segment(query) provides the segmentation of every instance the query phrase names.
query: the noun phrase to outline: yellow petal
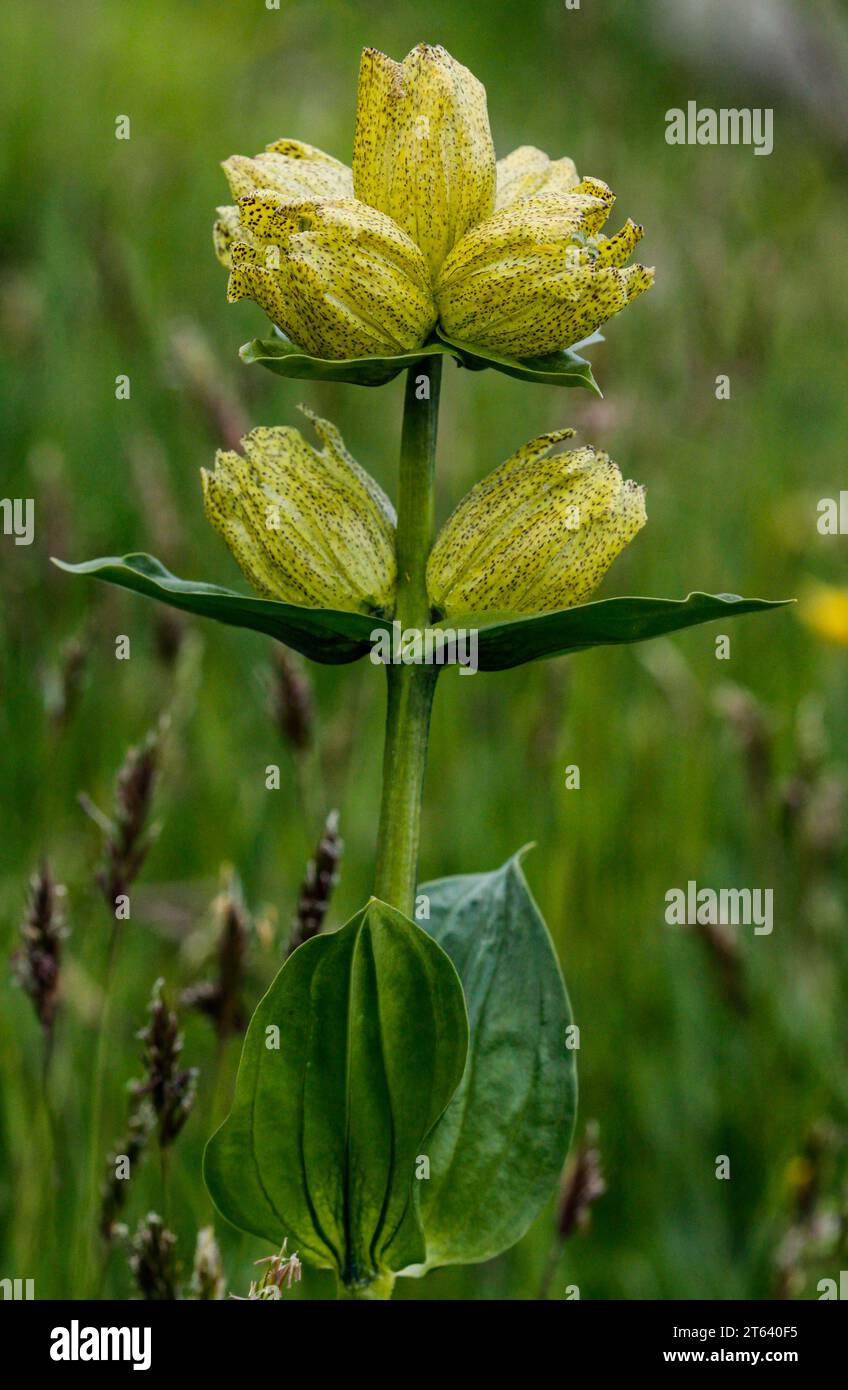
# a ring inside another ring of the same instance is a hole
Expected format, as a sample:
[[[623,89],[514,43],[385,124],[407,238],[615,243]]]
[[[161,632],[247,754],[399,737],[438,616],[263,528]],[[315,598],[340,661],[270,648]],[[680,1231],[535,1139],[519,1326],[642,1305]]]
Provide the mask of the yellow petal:
[[[366,49],[361,58],[353,164],[355,197],[393,218],[417,242],[434,273],[462,234],[492,213],[495,193],[495,159],[488,119],[485,89],[477,79],[442,48],[419,44],[400,64],[373,49]]]
[[[265,151],[253,158],[234,156],[222,163],[233,195],[237,200],[261,190],[271,190],[286,202],[293,204],[324,199],[353,198],[353,183],[351,170],[339,161],[315,147],[295,140],[283,139],[267,146]],[[230,206],[217,208],[218,216],[213,228],[213,241],[218,260],[229,269],[232,264],[232,248],[235,241],[242,240],[253,246],[253,241],[239,221],[239,208]]]
[[[217,209],[217,219],[213,226],[213,242],[216,255],[220,263],[229,269],[232,265],[232,249],[234,244],[242,238],[239,207],[223,206]]]
[[[247,579],[261,595],[288,603],[370,613],[392,610],[395,575],[393,510],[379,488],[347,452],[334,425],[310,416],[325,447],[319,452],[295,429],[287,427],[260,427],[241,440],[244,453],[219,451],[214,471],[201,470],[205,508],[208,519],[223,536]]]
[[[235,155],[224,161],[223,166],[233,197],[238,199],[259,189],[271,189],[282,195],[287,201],[294,202],[333,198],[348,198],[353,196],[353,180],[350,168],[317,148],[294,140],[280,140],[253,158]]]
[[[568,607],[583,600],[596,586],[616,556],[645,523],[644,493],[634,482],[623,482],[618,467],[607,455],[586,447],[561,452],[551,448],[573,431],[553,431],[527,445],[469,493],[439,533],[428,562],[427,579],[431,603],[448,621],[462,614],[546,612]]]
[[[642,266],[623,267],[622,263],[643,232],[630,221],[615,238],[597,236],[612,206],[613,194],[601,181],[585,179],[568,195],[534,197],[506,208],[466,235],[448,258],[436,282],[436,300],[443,329],[452,338],[518,358],[533,357],[564,348],[589,335],[651,285],[654,272]]]
[[[240,199],[241,220],[247,240],[231,248],[232,271],[228,288],[229,300],[252,297],[292,341],[313,354],[329,358],[393,354],[418,348],[428,337],[436,317],[428,269],[420,250],[390,218],[352,199],[290,206],[275,192],[264,190]]]
[[[566,157],[553,161],[546,153],[532,146],[522,146],[496,162],[496,192],[495,211],[540,194],[559,195],[572,191],[579,181],[574,161]]]
[[[621,267],[625,265],[635,247],[644,235],[644,228],[629,219],[613,237],[597,237],[598,253],[595,263],[596,267],[611,266]]]

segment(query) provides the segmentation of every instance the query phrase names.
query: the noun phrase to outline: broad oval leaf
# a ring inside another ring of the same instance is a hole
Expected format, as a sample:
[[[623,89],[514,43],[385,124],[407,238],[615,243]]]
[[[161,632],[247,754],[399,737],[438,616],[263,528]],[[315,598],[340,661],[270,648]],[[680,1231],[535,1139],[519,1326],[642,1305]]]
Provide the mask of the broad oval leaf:
[[[388,383],[400,373],[428,356],[451,355],[458,360],[461,355],[445,342],[435,341],[413,351],[390,356],[372,356],[350,359],[326,359],[310,355],[280,335],[271,338],[252,340],[241,347],[239,355],[246,364],[258,363],[280,376],[291,378],[341,382],[375,387]]]
[[[621,597],[598,601],[536,616],[505,617],[493,620],[491,615],[453,616],[450,627],[476,630],[478,647],[477,663],[480,670],[502,670],[540,659],[572,653],[598,646],[638,642],[711,621],[781,608],[794,600],[765,601],[727,594],[711,595],[695,591],[682,600],[646,597]]]
[[[105,557],[74,565],[56,559],[52,562],[67,573],[88,575],[158,600],[181,610],[213,619],[227,625],[251,629],[272,637],[314,660],[327,664],[341,664],[357,660],[370,649],[372,632],[379,628],[391,628],[385,620],[356,613],[296,606],[248,595],[203,582],[182,580],[173,575],[155,557],[142,553],[134,553],[119,557]]]
[[[231,1114],[206,1146],[204,1180],[216,1207],[229,1222],[279,1245],[285,1237],[310,1262],[335,1269],[347,1285],[362,1285],[424,1258],[424,1241],[414,1202],[415,1165],[426,1136],[444,1110],[462,1077],[469,1038],[463,991],[452,962],[432,938],[396,910],[374,898],[338,932],[313,938],[293,953],[256,1009],[245,1039]]]
[[[576,1106],[576,1055],[566,1044],[572,1011],[551,939],[523,875],[520,853],[495,872],[443,878],[418,889],[429,898],[430,921],[423,923],[451,958],[462,980],[469,1014],[470,1041],[465,1073],[459,1089],[424,1147],[430,1159],[430,1178],[417,1184],[418,1204],[428,1250],[424,1267],[487,1260],[511,1246],[523,1235],[557,1184],[573,1132]]]

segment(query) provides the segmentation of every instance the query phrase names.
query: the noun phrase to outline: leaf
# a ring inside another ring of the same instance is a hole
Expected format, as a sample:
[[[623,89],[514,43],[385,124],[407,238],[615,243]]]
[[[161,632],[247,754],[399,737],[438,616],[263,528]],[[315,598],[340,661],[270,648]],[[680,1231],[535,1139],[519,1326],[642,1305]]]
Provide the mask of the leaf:
[[[208,617],[231,626],[248,628],[275,638],[314,660],[329,664],[340,664],[357,660],[370,649],[370,634],[377,628],[391,629],[386,620],[361,614],[296,606],[242,594],[214,585],[180,579],[171,574],[152,555],[133,553],[120,557],[105,557],[74,565],[54,559],[53,563],[68,573],[88,575],[158,600],[181,610]]]
[[[456,350],[465,366],[473,370],[480,370],[489,367],[520,380],[569,387],[583,387],[602,398],[602,393],[595,380],[590,363],[571,348],[532,359],[516,359],[505,357],[473,344],[467,344],[440,334],[441,341]]]
[[[520,863],[522,851],[495,872],[440,879],[417,890],[430,898],[430,920],[424,924],[455,963],[465,990],[471,1034],[465,1073],[459,1089],[424,1147],[430,1158],[430,1179],[418,1185],[419,1211],[427,1241],[427,1266],[484,1261],[511,1246],[523,1235],[557,1184],[573,1131],[576,1106],[575,1053],[566,1047],[566,1031],[571,1021],[569,1001],[549,933],[528,888]]]
[[[480,670],[502,670],[535,660],[571,653],[602,645],[616,645],[641,641],[718,619],[725,620],[749,613],[766,612],[784,606],[793,600],[765,601],[726,594],[712,595],[693,591],[683,600],[642,597],[619,597],[585,604],[543,615],[492,620],[491,616],[472,615],[451,617],[451,628],[476,629],[478,634],[478,666]]]
[[[450,631],[477,631],[479,670],[499,670],[600,645],[615,645],[643,640],[709,621],[782,607],[793,600],[768,601],[694,592],[683,600],[651,598],[614,598],[537,616],[456,615],[449,626],[437,624],[436,648],[450,647]],[[67,573],[89,575],[155,599],[182,610],[269,635],[314,660],[331,665],[357,661],[370,650],[376,630],[392,634],[392,623],[383,617],[289,605],[239,593],[214,585],[179,579],[168,572],[157,559],[141,552],[119,557],[105,557],[74,565],[56,559],[52,562]]]
[[[393,379],[401,372],[428,356],[449,355],[459,358],[459,354],[446,343],[438,341],[427,344],[411,352],[390,356],[372,356],[350,359],[327,359],[311,356],[280,335],[273,338],[253,340],[243,345],[239,354],[244,363],[259,363],[278,375],[291,378],[343,382],[373,387],[385,384]]]
[[[501,356],[478,346],[453,340],[440,333],[428,343],[410,352],[387,356],[371,356],[349,359],[327,359],[313,356],[298,347],[275,329],[273,337],[253,340],[241,346],[239,355],[246,364],[259,363],[281,377],[342,382],[372,387],[386,384],[403,371],[429,356],[450,355],[463,367],[475,371],[491,368],[519,379],[563,386],[582,386],[601,396],[589,363],[573,347],[535,359],[519,360]],[[586,343],[601,340],[601,335],[593,335]]]
[[[431,937],[396,910],[374,898],[338,932],[314,938],[293,952],[256,1010],[246,1035],[231,1114],[206,1146],[204,1176],[215,1206],[230,1223],[278,1245],[288,1236],[291,1247],[319,1266],[335,1268],[347,1285],[369,1284],[378,1275],[424,1259],[424,1241],[413,1198],[415,1163],[429,1130],[442,1114],[462,1077],[469,1036],[462,988],[452,963]]]

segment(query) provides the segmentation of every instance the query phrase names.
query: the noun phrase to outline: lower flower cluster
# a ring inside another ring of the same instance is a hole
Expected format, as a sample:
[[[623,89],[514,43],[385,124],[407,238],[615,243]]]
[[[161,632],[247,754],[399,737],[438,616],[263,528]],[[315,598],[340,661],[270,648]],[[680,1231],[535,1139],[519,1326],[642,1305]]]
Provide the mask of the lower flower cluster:
[[[646,522],[643,488],[623,480],[618,467],[606,454],[590,447],[559,449],[575,432],[562,428],[533,439],[470,491],[442,528],[431,551],[427,569],[427,588],[434,616],[452,621],[463,615],[544,613],[572,607],[594,590],[618,554]],[[394,509],[378,485],[350,455],[334,425],[307,412],[325,448],[316,451],[295,428],[256,428],[241,442],[245,453],[219,452],[214,472],[202,471],[206,515],[224,537],[247,579],[262,596],[286,603],[392,617],[396,578]]]

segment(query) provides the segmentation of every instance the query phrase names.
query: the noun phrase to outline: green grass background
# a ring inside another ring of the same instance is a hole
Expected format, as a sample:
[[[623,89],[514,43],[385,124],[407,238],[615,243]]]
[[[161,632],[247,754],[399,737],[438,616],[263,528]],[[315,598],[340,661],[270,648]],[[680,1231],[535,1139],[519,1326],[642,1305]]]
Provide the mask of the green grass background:
[[[150,986],[161,973],[173,995],[203,972],[219,867],[236,865],[252,909],[277,912],[278,940],[251,946],[251,999],[274,973],[317,827],[300,813],[291,761],[266,708],[260,677],[271,655],[263,638],[193,621],[176,668],[157,655],[155,606],[53,570],[48,561],[147,548],[184,576],[239,584],[234,562],[202,516],[198,472],[221,442],[220,425],[188,378],[179,344],[199,340],[209,355],[210,393],[253,424],[294,423],[299,400],[336,420],[354,454],[392,491],[403,383],[376,390],[283,381],[238,362],[237,346],[265,328],[255,305],[226,306],[224,274],[210,251],[213,208],[228,198],[219,160],[294,135],[350,160],[359,49],[367,43],[400,57],[421,39],[443,43],[485,82],[498,154],[532,142],[611,183],[618,196],[614,226],[630,214],[647,227],[641,255],[658,269],[656,288],[612,324],[591,357],[606,399],[446,368],[439,450],[439,514],[522,442],[547,428],[570,423],[647,487],[649,524],[608,576],[600,593],[684,594],[693,588],[778,598],[797,594],[810,577],[844,580],[845,540],[816,535],[816,501],[845,487],[844,236],[848,207],[843,153],[780,91],[701,66],[697,51],[674,58],[656,40],[648,6],[605,0],[571,12],[555,0],[480,4],[303,0],[270,12],[260,0],[30,4],[13,0],[0,13],[4,66],[0,281],[1,495],[36,498],[36,543],[26,549],[0,536],[2,832],[0,836],[0,942],[4,962],[15,945],[28,876],[45,853],[68,890],[67,979],[51,1079],[58,1170],[51,1170],[39,1093],[42,1042],[28,1001],[3,968],[0,994],[0,1277],[35,1277],[38,1297],[81,1297],[77,1247],[89,1160],[94,1027],[110,923],[92,882],[99,836],[75,800],[82,789],[107,808],[120,759],[179,695],[157,809],[164,828],[140,879],[123,937],[106,1059],[102,1152],[121,1133]],[[781,828],[781,785],[797,771],[799,724],[825,739],[820,776],[842,786],[848,651],[822,646],[785,610],[730,626],[731,660],[715,660],[715,629],[470,680],[447,674],[437,696],[423,832],[422,878],[493,867],[530,839],[526,870],[559,949],[580,1029],[581,1120],[598,1119],[608,1188],[589,1230],[569,1241],[551,1293],[579,1284],[582,1298],[763,1298],[774,1288],[774,1256],[793,1216],[795,1161],[816,1125],[834,1131],[820,1183],[823,1210],[839,1212],[846,1097],[846,920],[838,793],[834,793],[826,853],[808,823]],[[319,809],[338,804],[346,849],[331,922],[340,925],[370,892],[380,773],[384,683],[370,663],[342,669],[312,668],[326,787],[312,786]],[[692,877],[702,884],[775,888],[774,935],[737,934],[750,1011],[734,1010],[703,941],[664,924],[664,893]],[[199,1173],[203,1143],[232,1086],[238,1048],[219,1057],[206,1020],[185,1019],[185,1060],[201,1068],[198,1103],[175,1149],[169,1219],[189,1267],[196,1231],[211,1215]],[[402,1284],[401,1297],[534,1298],[552,1234],[550,1208],[514,1250],[490,1264]],[[774,105],[775,151],[666,146],[664,111],[692,99],[704,106]],[[727,681],[749,690],[763,709],[771,752],[764,796],[753,794],[744,743],[715,705]],[[70,638],[91,645],[79,699],[62,729],[52,726],[44,700]],[[244,1294],[262,1245],[220,1228],[230,1288]],[[132,1185],[128,1222],[162,1205],[155,1154]],[[800,1271],[799,1297],[840,1265],[829,1245]],[[131,1297],[131,1278],[118,1248],[102,1290]],[[309,1271],[291,1297],[328,1296],[331,1280]],[[281,791],[264,790],[266,764],[282,765]],[[115,635],[131,636],[132,660],[115,661]],[[131,400],[115,401],[115,376],[130,375]],[[717,374],[731,375],[731,400],[715,400]],[[715,1180],[716,1155],[730,1156],[731,1181]],[[131,117],[131,140],[115,140],[115,118]],[[580,766],[581,790],[565,790],[565,768]]]

